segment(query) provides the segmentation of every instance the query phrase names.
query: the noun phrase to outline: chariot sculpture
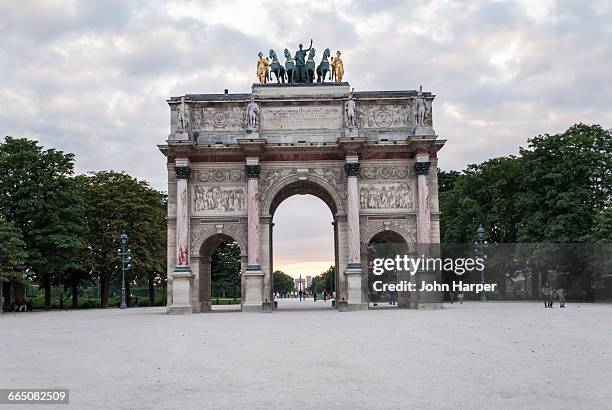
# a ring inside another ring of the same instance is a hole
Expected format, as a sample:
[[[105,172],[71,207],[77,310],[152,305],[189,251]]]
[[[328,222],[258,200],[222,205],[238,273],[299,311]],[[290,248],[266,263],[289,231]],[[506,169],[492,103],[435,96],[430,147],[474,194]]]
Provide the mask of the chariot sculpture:
[[[303,45],[299,44],[298,49],[293,56],[287,48],[284,49],[285,64],[283,65],[279,60],[275,50],[270,49],[267,58],[260,51],[257,69],[257,76],[260,83],[263,84],[270,82],[275,78],[277,83],[314,83],[316,78],[316,83],[323,83],[328,79],[337,83],[342,82],[344,72],[343,63],[340,57],[341,51],[336,51],[336,57],[332,57],[330,62],[331,51],[327,47],[323,52],[320,63],[316,66],[315,59],[316,50],[312,47],[313,43],[311,38],[309,47],[305,50]]]

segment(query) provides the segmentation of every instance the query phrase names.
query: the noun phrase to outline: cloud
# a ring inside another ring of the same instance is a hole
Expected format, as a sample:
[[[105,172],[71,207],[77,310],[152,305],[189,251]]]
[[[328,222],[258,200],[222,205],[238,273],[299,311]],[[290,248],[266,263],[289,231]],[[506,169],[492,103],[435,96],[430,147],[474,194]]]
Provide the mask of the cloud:
[[[274,48],[279,54],[313,38],[318,57],[325,47],[342,50],[347,79],[356,90],[416,89],[420,84],[437,95],[434,105],[435,130],[448,141],[439,156],[442,169],[459,169],[492,156],[516,153],[529,137],[546,132],[559,132],[577,121],[612,125],[612,83],[609,76],[612,66],[612,8],[608,1],[539,1],[477,2],[395,0],[382,2],[368,0],[306,1],[135,1],[33,0],[18,4],[0,0],[0,125],[0,134],[38,138],[42,144],[76,153],[78,171],[110,169],[125,170],[165,191],[165,160],[155,145],[164,142],[169,130],[168,97],[188,93],[229,92],[248,92],[255,79],[256,52]],[[325,212],[314,216],[326,222]],[[303,204],[295,212],[307,212]]]

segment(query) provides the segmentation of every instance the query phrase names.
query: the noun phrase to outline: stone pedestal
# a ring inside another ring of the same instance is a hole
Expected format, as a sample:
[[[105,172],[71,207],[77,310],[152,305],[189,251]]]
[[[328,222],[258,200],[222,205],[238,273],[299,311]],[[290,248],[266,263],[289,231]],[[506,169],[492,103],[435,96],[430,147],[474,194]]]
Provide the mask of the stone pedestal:
[[[433,128],[430,126],[416,126],[414,132],[414,136],[435,136],[435,132]]]
[[[193,311],[193,307],[191,304],[191,290],[193,286],[193,275],[188,271],[175,271],[172,275],[172,281],[173,285],[172,289],[173,293],[173,304],[167,308],[167,314],[191,314]]]
[[[264,272],[260,269],[247,268],[244,274],[244,281],[245,289],[244,300],[242,304],[242,311],[247,312],[262,312],[262,307],[264,295],[263,294],[263,286]]]
[[[177,141],[187,141],[190,139],[188,133],[184,131],[176,131],[174,135],[174,140]]]

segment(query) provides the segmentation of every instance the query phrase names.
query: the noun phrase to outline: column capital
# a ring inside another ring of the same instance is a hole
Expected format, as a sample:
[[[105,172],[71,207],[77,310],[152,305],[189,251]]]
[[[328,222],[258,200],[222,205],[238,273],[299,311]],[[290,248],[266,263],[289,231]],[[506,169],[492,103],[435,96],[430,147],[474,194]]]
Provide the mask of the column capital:
[[[415,164],[415,170],[417,175],[428,175],[431,163],[430,161],[417,161]]]
[[[344,167],[347,177],[359,177],[360,171],[360,164],[356,162],[353,162],[349,163],[345,163]]]
[[[258,179],[260,175],[261,167],[260,165],[252,165],[248,164],[246,165],[245,166],[245,175],[247,179]]]
[[[174,167],[175,173],[177,179],[189,179],[191,172],[191,167],[187,165],[178,165]]]

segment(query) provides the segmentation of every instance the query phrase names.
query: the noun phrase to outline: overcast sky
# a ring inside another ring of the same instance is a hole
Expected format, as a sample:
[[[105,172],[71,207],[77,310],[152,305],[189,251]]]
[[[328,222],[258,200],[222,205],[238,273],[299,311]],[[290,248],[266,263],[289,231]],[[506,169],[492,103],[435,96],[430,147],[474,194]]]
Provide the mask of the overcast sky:
[[[598,123],[608,128],[612,124],[612,8],[609,1],[580,1],[522,0],[504,2],[404,1],[298,1],[204,1],[200,2],[96,0],[81,1],[35,0],[0,0],[0,134],[36,138],[43,144],[77,154],[77,172],[107,169],[124,170],[165,191],[164,159],[155,146],[164,141],[169,131],[168,97],[189,93],[248,92],[254,80],[258,51],[292,49],[313,37],[315,48],[342,49],[347,81],[357,90],[425,89],[437,95],[434,105],[434,129],[448,141],[440,156],[440,168],[455,169],[496,156],[515,153],[527,138],[541,133],[562,131],[575,122]],[[321,244],[329,243],[330,231],[321,229],[311,236],[311,222],[301,217],[316,200],[300,196],[278,208],[276,240],[295,250],[295,237],[311,238],[297,263],[314,263],[318,267],[331,263],[333,256],[321,259]],[[326,227],[331,217],[321,202],[320,212],[311,215]],[[294,235],[283,234],[280,225],[290,222]],[[276,266],[289,266],[288,258],[274,261]]]

